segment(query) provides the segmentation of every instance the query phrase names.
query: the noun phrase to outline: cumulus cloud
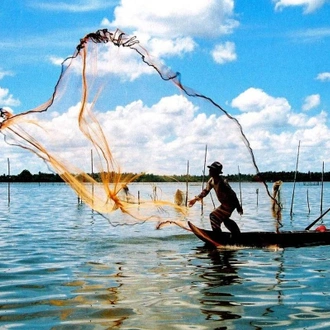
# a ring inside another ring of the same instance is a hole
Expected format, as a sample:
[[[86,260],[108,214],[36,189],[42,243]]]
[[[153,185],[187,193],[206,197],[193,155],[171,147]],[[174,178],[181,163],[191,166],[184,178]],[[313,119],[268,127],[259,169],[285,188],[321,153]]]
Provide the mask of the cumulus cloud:
[[[14,98],[12,94],[10,94],[8,89],[0,87],[0,103],[1,107],[4,106],[18,106],[20,105],[20,101],[19,100]]]
[[[132,81],[139,77],[140,75],[145,74],[155,74],[155,70],[141,62],[140,58],[137,58],[134,53],[130,49],[124,48],[121,51],[121,56],[117,56],[115,46],[114,48],[110,43],[109,46],[99,53],[98,72],[99,76],[111,73],[117,75],[123,79]]]
[[[288,117],[288,122],[291,126],[295,127],[308,128],[317,126],[321,124],[324,125],[326,122],[327,118],[327,114],[323,111],[321,113],[315,116],[311,116],[311,117],[304,113],[291,113]]]
[[[223,64],[227,62],[231,62],[236,60],[237,59],[237,55],[235,51],[235,44],[232,42],[225,42],[227,43],[216,45],[215,47],[211,53],[213,58],[216,63]]]
[[[103,77],[109,74],[119,77],[123,81],[133,81],[138,78],[143,74],[148,75],[156,74],[156,71],[150,66],[146,65],[137,57],[135,52],[128,48],[122,47],[120,56],[118,56],[118,48],[109,43],[104,45],[98,52],[98,62],[96,67],[94,60],[87,62],[87,70],[95,74],[97,73],[98,77]],[[71,68],[79,74],[82,69],[82,62],[76,61],[71,64]],[[59,66],[62,62],[62,58],[52,57],[49,59],[54,64]],[[156,65],[161,65],[160,61]]]
[[[322,72],[324,73],[319,73],[316,78],[316,79],[324,82],[325,81],[330,81],[330,72]]]
[[[310,95],[305,98],[304,103],[301,110],[308,111],[320,105],[320,95],[318,94],[312,94],[314,95]]]
[[[181,94],[161,98],[155,105],[147,106],[140,99],[106,112],[95,112],[97,117],[109,142],[115,159],[125,166],[123,170],[138,172],[142,171],[170,173],[175,173],[175,164],[186,164],[187,151],[193,153],[192,149],[187,149],[188,144],[198,141],[200,127],[199,122],[201,118],[195,116],[198,108]],[[56,150],[62,159],[71,159],[70,153],[75,155],[75,164],[83,168],[86,164],[86,157],[87,153],[82,151],[91,148],[86,146],[86,142],[78,128],[77,119],[80,104],[77,104],[64,113],[58,114],[46,124],[49,133],[46,137],[41,130],[36,138],[41,141],[49,136],[54,138],[43,142],[52,150]],[[208,123],[208,119],[204,119],[202,124],[212,127],[213,121]],[[60,128],[60,134],[55,133]]]
[[[290,106],[288,102],[285,98],[276,98],[269,95],[261,89],[255,88],[249,88],[238,96],[232,100],[231,105],[236,108],[237,108],[243,112],[248,112],[252,111],[255,112],[259,112],[265,109],[270,108],[274,109],[274,111],[281,109],[289,110]]]
[[[174,39],[170,39],[152,38],[149,43],[149,48],[153,50],[152,55],[158,57],[164,57],[176,55],[180,56],[186,53],[192,52],[195,49],[196,45],[195,41],[190,37],[179,37]]]
[[[238,117],[244,128],[251,130],[262,129],[266,128],[269,130],[283,128],[287,126],[289,113],[290,113],[291,107],[285,98],[276,98],[269,95],[260,89],[254,88],[250,88],[242,93],[234,99],[232,100],[231,105],[237,108],[244,113]],[[260,140],[261,144],[264,141]]]
[[[113,154],[116,160],[120,160],[120,164],[125,165],[124,171],[144,171],[163,174],[184,173],[187,157],[189,158],[192,172],[196,173],[203,158],[206,143],[213,159],[220,158],[226,165],[227,173],[235,173],[238,162],[244,172],[249,173],[253,172],[251,159],[243,143],[236,125],[225,116],[220,113],[207,114],[195,104],[184,96],[175,94],[160,99],[152,105],[147,105],[141,100],[134,101],[103,113],[96,114],[112,147]],[[274,169],[280,169],[280,159],[287,160],[292,156],[293,165],[298,140],[304,138],[304,143],[312,146],[317,144],[315,132],[322,127],[322,136],[328,132],[326,126],[327,114],[323,112],[314,116],[294,113],[288,101],[284,98],[270,96],[261,89],[251,88],[241,94],[232,101],[232,105],[238,107],[243,111],[237,118],[242,125],[243,129],[251,144],[256,156],[264,158],[262,162],[265,170]],[[60,144],[68,152],[77,155],[75,161],[80,164],[85,164],[86,153],[77,151],[83,146],[82,142],[73,143],[70,139],[75,139],[81,133],[72,130],[79,106],[77,105],[64,114],[52,119],[49,125],[50,130],[54,127],[61,127],[61,132],[56,140],[51,141],[56,148]],[[152,155],[152,157],[141,157],[141,153],[145,155]]]
[[[113,22],[106,18],[102,20],[102,25],[121,29],[137,35],[154,48],[149,49],[151,53],[156,53],[159,55],[180,54],[193,51],[196,45],[196,39],[201,38],[216,37],[232,33],[239,23],[234,18],[234,0],[228,0],[209,1],[199,0],[195,0],[192,6],[190,0],[161,0],[157,1],[141,0],[123,0],[120,5],[115,8]],[[172,42],[174,47],[170,48]],[[156,41],[152,41],[155,37]]]
[[[275,10],[282,10],[282,9],[287,7],[302,6],[304,7],[304,14],[309,14],[315,11],[320,8],[325,4],[326,0],[272,0],[275,4]]]
[[[220,35],[233,32],[232,31],[237,25],[237,21],[233,20],[234,1],[230,0],[211,1],[195,0],[193,7],[190,0],[163,0],[159,1],[139,0],[123,0],[119,6],[115,8],[115,19],[112,23],[114,26],[128,28],[144,33],[152,34],[154,36],[167,36],[175,37],[185,35],[195,36],[214,35]]]
[[[200,104],[180,94],[174,94],[159,99],[148,105],[139,99],[115,107],[104,112],[99,112],[95,108],[95,114],[101,124],[115,158],[119,163],[123,171],[139,172],[143,171],[160,174],[185,174],[187,159],[190,163],[191,173],[200,174],[206,145],[208,145],[210,159],[223,161],[227,173],[236,173],[238,163],[243,173],[254,173],[251,158],[243,142],[237,125],[220,112],[205,113],[205,103]],[[299,140],[306,146],[321,148],[320,143],[330,143],[330,132],[326,124],[328,115],[325,111],[311,116],[307,113],[295,113],[285,98],[271,96],[259,88],[250,88],[236,97],[231,104],[240,108],[243,112],[237,117],[253,149],[256,161],[262,164],[261,170],[292,170],[295,163],[296,148]],[[87,159],[93,146],[87,144],[77,125],[77,116],[81,104],[77,104],[64,113],[55,113],[46,124],[49,135],[42,131],[36,136],[37,140],[47,145],[47,149],[55,152],[64,160],[72,160],[73,154],[75,165],[89,171]],[[327,148],[322,147],[322,156],[327,152]],[[47,142],[43,140],[47,138],[51,139]],[[306,163],[306,168],[310,161]]]
[[[318,154],[325,158],[330,157],[330,154],[326,146],[330,143],[330,131],[327,125],[327,114],[324,110],[315,115],[309,115],[309,113],[296,113],[285,98],[272,96],[260,89],[254,88],[250,88],[232,100],[231,105],[240,109],[243,112],[237,118],[241,124],[245,133],[248,138],[257,160],[262,158],[262,164],[266,171],[272,168],[276,170],[292,170],[295,162],[294,156],[296,153],[297,144],[301,141],[302,146],[308,148],[313,148],[315,153],[308,153],[301,156],[301,163],[307,171],[315,166],[311,160],[314,154]],[[312,95],[307,98],[310,106],[318,104],[319,96]]]

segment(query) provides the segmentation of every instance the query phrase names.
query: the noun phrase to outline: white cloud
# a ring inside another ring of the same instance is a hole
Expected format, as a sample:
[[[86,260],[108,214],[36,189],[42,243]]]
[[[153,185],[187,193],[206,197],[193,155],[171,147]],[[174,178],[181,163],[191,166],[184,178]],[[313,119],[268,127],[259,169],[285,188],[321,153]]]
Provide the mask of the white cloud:
[[[152,38],[148,44],[149,48],[153,50],[152,52],[153,56],[159,57],[161,56],[165,57],[166,56],[177,55],[181,56],[185,53],[192,52],[195,48],[196,44],[191,37],[182,38],[184,37],[177,37],[179,38],[169,39]]]
[[[304,7],[304,13],[307,14],[311,13],[322,7],[325,4],[326,0],[272,0],[275,4],[275,10],[282,10],[282,9],[287,7],[302,6]]]
[[[159,99],[154,105],[147,106],[140,99],[106,112],[95,112],[109,143],[114,158],[120,164],[123,171],[139,172],[144,171],[160,174],[181,174],[186,172],[186,160],[190,160],[191,173],[200,173],[206,144],[207,144],[213,159],[220,157],[226,162],[226,172],[237,171],[237,158],[242,152],[246,154],[246,149],[240,138],[237,128],[226,116],[211,114],[199,113],[199,107],[181,94],[176,94]],[[89,155],[92,147],[82,135],[78,128],[77,119],[80,104],[77,104],[64,113],[55,115],[46,122],[46,132],[35,125],[28,131],[38,141],[43,144],[52,155],[56,155],[65,162],[70,161],[85,171],[89,171],[89,162],[85,162]],[[251,163],[248,156],[242,156],[245,162]],[[232,156],[234,147],[237,157]],[[26,165],[32,171],[39,171],[31,167]],[[95,161],[95,169],[98,169]]]
[[[101,76],[110,73],[112,73],[120,77],[125,80],[127,79],[132,81],[139,77],[142,74],[156,74],[155,70],[148,66],[135,56],[136,54],[129,49],[123,47],[121,50],[121,57],[116,53],[118,50],[116,47],[109,43],[104,47],[103,51],[100,51],[98,55],[99,56],[98,67],[98,74]]]
[[[232,33],[234,29],[238,26],[238,22],[234,18],[234,0],[212,0],[208,1],[200,0],[195,0],[192,5],[191,0],[160,0],[156,1],[142,0],[122,0],[120,5],[115,8],[114,15],[114,20],[110,21],[106,18],[102,20],[102,25],[114,28],[119,28],[124,31],[138,35],[139,40],[148,41],[150,53],[160,55],[180,54],[193,51],[196,44],[196,38],[201,38],[216,37]]]
[[[230,0],[213,0],[209,1],[199,0],[195,0],[192,5],[191,0],[161,0],[157,1],[141,0],[122,0],[120,5],[115,10],[115,20],[111,23],[115,26],[121,28],[128,28],[155,36],[170,37],[176,37],[184,35],[194,36],[219,35],[231,33],[238,23],[233,19],[234,1]]]
[[[6,70],[8,71],[4,70],[3,71],[0,67],[0,80],[4,78],[6,76],[12,76],[14,75],[13,72]]]
[[[71,0],[70,3],[66,2],[60,1],[35,2],[29,1],[29,5],[34,8],[49,11],[75,12],[86,12],[90,11],[103,10],[109,8],[114,7],[116,1],[106,0],[108,1],[98,0]]]
[[[304,103],[301,110],[308,111],[320,105],[320,95],[318,94],[312,94],[314,95],[310,95],[305,98]]]
[[[204,157],[205,145],[208,145],[209,161],[220,160],[225,164],[226,173],[236,173],[238,163],[243,173],[254,173],[249,155],[236,125],[220,113],[206,114],[204,110],[183,95],[175,94],[160,99],[150,107],[138,99],[129,103],[101,113],[97,111],[95,113],[109,142],[115,160],[119,162],[123,171],[139,172],[143,171],[160,174],[184,174],[187,160],[189,160],[191,173],[200,174]],[[253,148],[258,165],[262,164],[261,170],[290,170],[294,167],[297,144],[300,139],[303,145],[313,147],[321,153],[320,138],[324,144],[330,141],[330,131],[326,125],[327,115],[325,111],[315,116],[310,116],[306,113],[295,114],[286,99],[272,97],[260,89],[250,88],[231,102],[245,111],[236,117],[242,125],[245,133]],[[61,114],[55,114],[46,122],[47,134],[36,126],[31,133],[39,142],[44,143],[48,151],[64,160],[73,161],[74,165],[79,166],[86,171],[90,171],[88,159],[92,147],[81,134],[77,125],[77,119],[80,103]],[[22,166],[36,173],[40,168],[33,168],[26,164]],[[95,161],[95,170],[99,169]]]
[[[291,113],[288,117],[288,122],[292,127],[307,128],[314,127],[320,124],[324,125],[325,124],[327,119],[327,114],[324,112],[322,112],[318,115],[309,117],[308,115],[301,113],[297,114],[295,113]]]
[[[269,95],[262,90],[257,88],[249,88],[234,99],[232,100],[231,105],[237,108],[243,112],[247,112],[251,111],[255,112],[259,112],[266,109],[272,109],[275,111],[282,109],[288,110],[291,108],[288,102],[285,98],[276,98]]]
[[[198,133],[199,125],[195,123],[195,113],[198,109],[182,95],[173,95],[161,99],[149,108],[140,99],[123,106],[118,106],[113,110],[102,113],[95,113],[107,138],[116,161],[125,166],[122,170],[138,172],[143,171],[172,174],[176,173],[175,164],[184,164],[188,153],[194,151],[185,149],[191,141],[191,137],[198,139],[194,132]],[[44,123],[48,132],[47,136],[37,127],[33,127],[33,133],[38,141],[42,142],[50,152],[54,151],[63,159],[71,159],[74,154],[74,164],[86,170],[86,156],[92,146],[87,144],[78,128],[77,120],[80,103],[69,109],[66,113],[60,114]]]
[[[319,73],[316,78],[317,80],[324,81],[330,81],[330,72],[322,72],[324,73]]]
[[[91,55],[86,63],[87,71],[97,75],[101,78],[109,74],[119,77],[123,81],[132,81],[144,74],[151,75],[157,73],[154,69],[143,62],[139,56],[136,56],[136,53],[127,47],[122,47],[120,50],[120,56],[118,56],[118,48],[111,43],[108,43],[103,45],[98,51],[97,58],[98,56],[97,66],[93,57]],[[79,57],[70,64],[72,69],[77,73],[80,74],[82,70],[82,64]],[[62,60],[53,56],[51,60],[53,64],[57,64]],[[70,61],[69,57],[68,61]]]
[[[250,129],[260,129],[260,127],[270,130],[270,132],[274,129],[278,131],[292,130],[296,127],[303,128],[310,128],[321,124],[325,124],[327,119],[327,114],[323,110],[320,114],[313,116],[308,116],[307,114],[299,113],[294,113],[289,103],[285,98],[279,97],[276,98],[267,94],[263,90],[254,88],[249,88],[234,99],[232,100],[231,105],[241,110],[244,113],[238,117],[243,126]],[[312,109],[320,104],[320,96],[317,94],[306,97],[303,109],[306,111]]]
[[[49,59],[51,63],[57,66],[60,66],[64,60],[64,58],[57,57],[55,56],[50,56]]]
[[[10,94],[8,89],[0,87],[0,107],[7,106],[18,106],[20,105],[20,101],[19,100],[14,98],[12,94]]]
[[[235,44],[232,42],[225,42],[224,44],[220,44],[215,46],[215,47],[211,53],[213,58],[216,63],[223,64],[227,62],[231,62],[236,60],[237,59],[237,55],[235,51]]]
[[[320,28],[310,28],[296,31],[289,33],[289,36],[297,40],[307,42],[311,42],[318,41],[322,39],[324,39],[330,36],[330,28],[326,27],[327,28],[322,27]]]
[[[324,110],[318,114],[310,116],[306,113],[295,113],[288,102],[285,98],[276,98],[259,89],[254,88],[250,88],[242,93],[232,101],[232,105],[240,109],[243,113],[237,117],[254,151],[254,155],[258,164],[262,166],[261,170],[290,170],[294,169],[296,150],[299,142],[310,151],[302,153],[300,164],[307,170],[313,170],[315,163],[320,157],[329,158],[329,154],[327,146],[330,141],[330,131],[327,125],[327,114]],[[315,104],[319,101],[317,95],[315,98],[311,97],[311,104]]]

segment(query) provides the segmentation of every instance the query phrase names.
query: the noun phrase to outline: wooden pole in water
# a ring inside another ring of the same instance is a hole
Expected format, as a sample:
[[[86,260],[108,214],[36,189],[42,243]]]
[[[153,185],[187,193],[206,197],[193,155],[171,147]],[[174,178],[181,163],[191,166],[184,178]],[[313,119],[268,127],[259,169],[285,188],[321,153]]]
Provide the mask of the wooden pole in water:
[[[93,151],[91,148],[91,173],[93,178],[94,173],[94,169],[93,158]]]
[[[207,146],[206,144],[205,149],[204,161],[203,174],[202,187],[202,191],[204,189],[205,179],[206,164],[207,156]],[[201,202],[201,215],[203,215],[203,199]]]
[[[258,199],[259,193],[259,189],[257,187],[256,191],[257,199],[257,207],[258,205]]]
[[[310,213],[310,209],[309,198],[309,191],[307,188],[307,199],[308,213]]]
[[[321,193],[320,208],[320,214],[322,214],[323,206],[323,196],[324,180],[324,160],[322,164],[322,169],[321,184]]]
[[[8,204],[10,204],[10,160],[11,159],[7,158],[8,174]]]
[[[93,151],[91,148],[91,175],[94,180],[94,166],[93,155]],[[92,182],[92,194],[94,200],[94,182]]]
[[[291,206],[290,213],[291,217],[293,213],[293,206],[294,196],[296,181],[297,174],[298,168],[299,159],[300,145],[300,139],[299,141],[297,154],[296,167],[295,171],[294,182],[292,195]]]
[[[186,183],[186,192],[185,205],[187,208],[188,202],[188,197],[189,181],[189,159],[187,162],[187,168]]]
[[[241,182],[241,178],[240,169],[238,165],[238,170],[239,186],[240,202],[240,203],[243,208],[242,199],[242,193]]]

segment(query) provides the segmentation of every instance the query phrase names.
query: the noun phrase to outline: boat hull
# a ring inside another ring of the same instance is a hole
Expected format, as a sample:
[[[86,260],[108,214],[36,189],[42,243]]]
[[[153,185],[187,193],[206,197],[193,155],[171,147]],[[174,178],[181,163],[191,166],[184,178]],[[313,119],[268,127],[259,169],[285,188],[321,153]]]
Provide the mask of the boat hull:
[[[227,247],[231,246],[246,247],[254,247],[258,248],[267,247],[298,247],[324,245],[330,245],[330,229],[323,232],[313,231],[285,231],[277,233],[273,232],[243,232],[233,237],[229,232],[222,232],[220,233],[209,230],[202,229],[194,225],[190,222],[188,222],[189,226],[194,234],[203,241],[216,247]]]

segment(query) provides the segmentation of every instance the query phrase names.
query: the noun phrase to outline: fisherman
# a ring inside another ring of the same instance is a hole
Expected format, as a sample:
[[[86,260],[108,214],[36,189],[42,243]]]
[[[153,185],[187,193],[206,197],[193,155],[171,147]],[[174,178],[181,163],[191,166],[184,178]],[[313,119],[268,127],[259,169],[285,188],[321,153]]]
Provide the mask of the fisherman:
[[[210,213],[210,220],[211,226],[213,231],[221,232],[221,224],[224,223],[225,227],[233,234],[231,235],[239,234],[240,230],[236,222],[230,219],[232,212],[236,209],[239,214],[242,215],[243,211],[242,207],[238,199],[236,193],[232,189],[226,180],[221,176],[223,167],[221,163],[217,161],[208,166],[210,178],[206,186],[198,196],[189,201],[188,206],[192,207],[196,202],[201,200],[208,195],[212,188],[215,190],[218,200],[222,204]]]

